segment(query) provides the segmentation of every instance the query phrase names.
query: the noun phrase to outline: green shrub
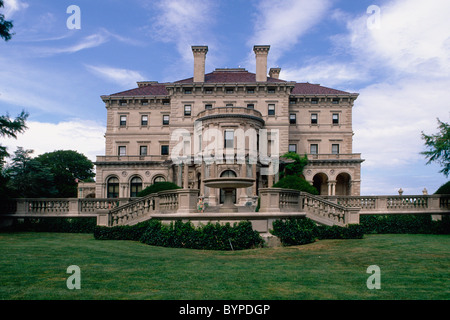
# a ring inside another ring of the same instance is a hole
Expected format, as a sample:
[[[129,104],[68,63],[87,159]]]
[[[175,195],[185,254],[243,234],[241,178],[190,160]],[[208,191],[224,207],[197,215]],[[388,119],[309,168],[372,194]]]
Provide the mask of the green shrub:
[[[178,248],[206,249],[207,250],[239,250],[248,249],[260,246],[263,241],[258,232],[253,230],[250,221],[243,221],[236,223],[232,226],[228,223],[223,225],[218,223],[214,224],[211,223],[195,228],[191,222],[184,223],[179,220],[168,225],[164,224],[159,220],[152,219],[133,226],[101,227],[96,227],[94,234],[95,239],[126,240],[135,240],[149,245]]]
[[[139,197],[143,197],[150,194],[168,190],[180,189],[182,187],[180,187],[174,183],[170,182],[158,182],[151,185],[139,192],[137,196]]]
[[[403,234],[407,233],[414,234],[449,234],[450,224],[448,215],[443,217],[442,221],[433,221],[431,215],[427,214],[417,215],[395,215],[392,214],[388,215],[360,215],[360,223],[364,230],[364,233],[369,234]]]
[[[437,191],[436,190],[435,194],[450,194],[450,181],[448,181],[448,182],[439,187]]]
[[[280,188],[293,189],[310,193],[311,194],[318,195],[318,190],[307,181],[299,176],[289,175],[290,176],[286,176],[273,185],[272,187],[276,188]]]
[[[273,230],[271,230],[271,233],[279,238],[282,244],[286,246],[294,245],[298,245],[310,243],[314,242],[315,240],[316,225],[313,221],[307,218],[290,218],[285,220],[277,220],[273,222]]]
[[[15,219],[12,226],[4,228],[4,231],[11,231],[15,232],[19,231],[34,232],[47,232],[70,233],[91,233],[93,232],[97,222],[96,217],[89,218],[87,217],[68,218],[52,217],[46,218],[27,218],[20,220]]]
[[[364,234],[364,228],[361,226],[356,224],[347,226],[348,227],[318,225],[312,220],[308,218],[291,218],[284,220],[277,220],[273,222],[273,228],[270,232],[279,238],[281,242],[284,246],[296,245],[300,245],[314,242],[317,239],[323,240],[324,239],[362,239]]]

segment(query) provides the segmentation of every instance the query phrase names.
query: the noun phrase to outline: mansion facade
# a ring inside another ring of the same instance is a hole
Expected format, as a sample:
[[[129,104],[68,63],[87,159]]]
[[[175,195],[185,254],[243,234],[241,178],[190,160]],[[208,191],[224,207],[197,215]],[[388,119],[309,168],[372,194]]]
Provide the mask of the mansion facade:
[[[107,119],[105,155],[98,156],[95,163],[96,169],[95,198],[120,198],[135,197],[140,190],[159,181],[172,181],[184,188],[200,189],[200,193],[211,206],[221,202],[221,190],[205,187],[203,179],[225,176],[250,177],[256,180],[251,188],[236,189],[235,202],[243,205],[257,198],[259,188],[272,186],[279,178],[278,167],[283,160],[282,155],[291,150],[302,156],[306,154],[309,161],[303,173],[306,180],[316,187],[321,195],[360,195],[361,154],[353,153],[352,107],[359,94],[332,89],[316,84],[279,80],[280,68],[271,68],[267,73],[267,58],[270,46],[254,46],[256,62],[256,74],[241,68],[216,69],[209,73],[205,73],[205,62],[208,46],[192,46],[194,61],[193,77],[169,83],[159,83],[155,81],[137,82],[137,88],[101,97],[107,109]]]

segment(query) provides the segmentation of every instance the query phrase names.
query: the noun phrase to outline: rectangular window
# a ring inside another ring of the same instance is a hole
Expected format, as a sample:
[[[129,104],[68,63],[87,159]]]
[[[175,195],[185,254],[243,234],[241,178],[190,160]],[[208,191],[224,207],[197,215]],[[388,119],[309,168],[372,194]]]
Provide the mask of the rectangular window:
[[[212,104],[205,104],[205,109],[212,109]]]
[[[339,144],[332,144],[332,154],[339,154]]]
[[[169,119],[170,119],[169,115],[163,115],[163,125],[169,125]]]
[[[121,156],[125,156],[126,154],[126,146],[119,146],[118,149],[118,155]]]
[[[161,155],[168,155],[169,153],[169,146],[167,145],[161,145]]]
[[[127,116],[125,115],[121,115],[120,118],[120,126],[126,126],[127,122]]]
[[[192,89],[190,88],[185,88],[184,90],[184,94],[192,94]]]
[[[226,91],[227,94],[231,94],[234,93],[234,89],[232,88],[227,88]]]
[[[205,94],[212,94],[213,93],[213,89],[211,88],[205,88]]]
[[[297,145],[295,144],[289,144],[288,151],[291,152],[297,152]]]
[[[311,100],[311,104],[318,104],[318,98],[312,98]]]
[[[254,109],[254,104],[247,104],[247,108],[250,109]]]
[[[335,124],[339,124],[339,114],[335,113],[332,115],[332,123]]]
[[[312,115],[311,113],[311,124],[318,124],[318,114],[313,113]]]
[[[142,115],[141,118],[141,126],[147,126],[148,124],[148,115]]]
[[[146,156],[147,154],[147,146],[140,146],[140,155],[142,156]]]
[[[310,154],[318,154],[318,144],[311,144],[310,147]]]
[[[185,105],[184,108],[184,116],[191,116],[191,105]]]
[[[290,114],[289,119],[290,124],[296,124],[296,114]]]
[[[332,103],[333,104],[339,104],[339,98],[333,98]]]
[[[126,106],[127,105],[127,101],[125,100],[120,100],[119,103],[120,106]]]
[[[273,104],[269,104],[268,107],[268,115],[275,115],[275,105]]]
[[[255,92],[254,88],[247,88],[247,93],[250,94],[254,94]]]
[[[227,105],[226,103],[226,107],[233,107],[233,104],[232,103],[228,103]]]
[[[275,88],[268,88],[267,92],[271,94],[275,93]]]
[[[141,104],[144,105],[148,105],[148,100],[141,100]]]
[[[296,104],[296,99],[290,99],[289,102],[289,104]]]
[[[224,148],[233,148],[234,146],[234,131],[232,130],[225,130],[224,135]]]

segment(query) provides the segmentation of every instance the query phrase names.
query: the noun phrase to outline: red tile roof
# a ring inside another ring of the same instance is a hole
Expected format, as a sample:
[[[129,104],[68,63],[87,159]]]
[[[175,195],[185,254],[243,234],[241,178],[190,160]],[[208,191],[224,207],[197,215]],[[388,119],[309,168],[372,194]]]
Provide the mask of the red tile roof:
[[[168,92],[166,88],[166,84],[154,83],[156,84],[152,84],[136,88],[113,94],[110,96],[167,96]]]
[[[251,73],[244,69],[217,69],[212,72],[205,75],[205,83],[249,83],[256,82],[256,74]],[[186,79],[177,81],[174,83],[181,83],[179,84],[189,83],[193,83],[193,77]],[[282,82],[286,82],[286,81],[269,77],[267,77],[267,82],[271,83]]]
[[[256,82],[256,75],[247,71],[244,69],[216,69],[216,70],[205,75],[205,83],[251,83]],[[181,80],[171,83],[153,83],[140,87],[113,94],[110,96],[167,96],[168,94],[166,87],[172,84],[186,84],[193,83],[193,77]],[[335,95],[347,95],[351,93],[347,92],[309,83],[296,83],[291,93],[294,95],[320,95],[324,94]],[[276,83],[287,82],[284,80],[267,77],[267,82],[272,83]]]
[[[292,95],[319,95],[323,94],[338,95],[342,95],[344,94],[347,95],[351,93],[347,92],[330,88],[318,85],[319,84],[303,83],[296,83],[295,86],[291,92]]]

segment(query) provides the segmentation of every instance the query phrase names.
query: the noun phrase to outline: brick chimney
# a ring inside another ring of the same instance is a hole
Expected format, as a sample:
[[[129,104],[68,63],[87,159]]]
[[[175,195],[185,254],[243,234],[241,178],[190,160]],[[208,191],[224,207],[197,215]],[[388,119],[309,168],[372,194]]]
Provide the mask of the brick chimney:
[[[208,51],[208,46],[192,46],[192,50],[194,57],[194,82],[204,82],[205,78],[205,66],[206,54]]]
[[[269,77],[277,79],[279,79],[279,75],[281,70],[282,69],[278,67],[276,68],[270,68],[269,73]]]
[[[270,47],[269,45],[255,45],[253,49],[255,53],[256,59],[256,81],[259,82],[266,82],[267,80],[267,58]]]

